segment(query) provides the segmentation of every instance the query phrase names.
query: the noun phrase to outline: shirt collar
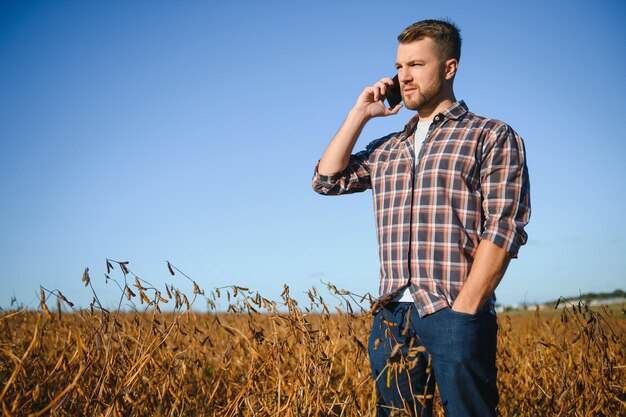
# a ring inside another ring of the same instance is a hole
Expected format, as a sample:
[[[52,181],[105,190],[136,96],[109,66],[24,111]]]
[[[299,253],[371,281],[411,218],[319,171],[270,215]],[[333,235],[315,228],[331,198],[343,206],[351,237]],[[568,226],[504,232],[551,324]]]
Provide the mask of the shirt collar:
[[[468,112],[468,108],[463,100],[459,100],[454,103],[449,107],[436,115],[433,119],[433,123],[437,124],[441,124],[444,119],[458,120],[464,116]],[[413,133],[419,120],[419,115],[415,114],[409,121],[405,126],[400,139],[403,140],[411,136]]]
[[[451,106],[440,113],[439,116],[453,120],[458,120],[464,116],[468,112],[468,108],[464,101],[460,100],[452,104]]]

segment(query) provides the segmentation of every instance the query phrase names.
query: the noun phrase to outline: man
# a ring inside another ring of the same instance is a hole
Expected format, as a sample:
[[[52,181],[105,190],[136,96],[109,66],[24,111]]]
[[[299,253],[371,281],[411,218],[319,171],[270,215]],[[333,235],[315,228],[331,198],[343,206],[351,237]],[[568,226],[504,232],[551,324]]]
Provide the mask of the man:
[[[388,109],[382,100],[395,81],[385,78],[363,90],[341,127],[326,149],[317,165],[313,180],[313,190],[326,195],[340,195],[372,189],[380,260],[380,307],[374,316],[369,345],[370,360],[378,394],[377,416],[388,416],[392,410],[402,409],[414,415],[431,415],[435,380],[438,386],[443,406],[448,416],[495,416],[498,399],[495,362],[497,325],[494,307],[494,292],[509,263],[528,238],[524,230],[530,216],[529,182],[523,140],[507,124],[471,113],[463,101],[456,100],[452,86],[460,58],[461,40],[457,26],[447,21],[425,20],[411,25],[399,35],[396,66],[404,107],[418,112],[401,131],[371,142],[362,152],[350,155],[364,126],[371,118],[396,115],[403,104]]]

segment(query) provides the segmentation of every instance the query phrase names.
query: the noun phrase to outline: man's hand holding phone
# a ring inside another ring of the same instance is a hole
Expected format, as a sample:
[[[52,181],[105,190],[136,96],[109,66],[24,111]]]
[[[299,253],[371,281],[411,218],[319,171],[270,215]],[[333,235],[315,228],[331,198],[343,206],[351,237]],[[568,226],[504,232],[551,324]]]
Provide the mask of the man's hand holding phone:
[[[374,117],[384,117],[397,114],[402,107],[399,100],[388,108],[383,101],[386,97],[391,104],[394,96],[392,90],[396,89],[396,96],[400,97],[398,78],[384,78],[373,85],[365,88],[359,96],[355,105],[349,112],[344,122],[327,147],[320,160],[317,171],[322,175],[333,175],[341,172],[348,166],[353,148],[361,132],[368,120]]]
[[[379,117],[383,117],[397,114],[402,107],[399,89],[399,82],[396,75],[394,79],[386,77],[369,87],[365,88],[358,98],[355,105],[355,109],[363,111],[368,118]],[[386,98],[390,104],[389,108],[382,102]]]

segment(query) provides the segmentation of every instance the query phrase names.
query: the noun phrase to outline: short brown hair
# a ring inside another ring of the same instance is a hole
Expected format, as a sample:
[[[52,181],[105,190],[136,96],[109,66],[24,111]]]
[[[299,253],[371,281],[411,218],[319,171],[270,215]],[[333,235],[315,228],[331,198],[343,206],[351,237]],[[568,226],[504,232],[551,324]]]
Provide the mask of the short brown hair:
[[[448,20],[424,20],[412,24],[403,31],[397,38],[400,43],[408,43],[426,38],[431,38],[434,42],[436,48],[442,58],[447,59],[453,58],[459,61],[461,52],[461,40],[460,31],[454,23]]]

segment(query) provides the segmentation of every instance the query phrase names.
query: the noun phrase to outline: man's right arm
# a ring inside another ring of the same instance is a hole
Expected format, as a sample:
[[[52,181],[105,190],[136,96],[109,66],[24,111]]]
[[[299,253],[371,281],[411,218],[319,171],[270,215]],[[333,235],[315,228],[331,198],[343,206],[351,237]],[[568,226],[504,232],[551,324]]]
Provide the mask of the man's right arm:
[[[325,150],[319,162],[317,170],[320,175],[330,177],[344,171],[348,166],[353,148],[364,126],[371,118],[378,117],[384,117],[397,114],[403,105],[399,104],[392,109],[388,109],[384,104],[382,100],[389,85],[393,85],[391,78],[384,78],[375,84],[364,89],[358,98],[354,106],[350,111],[344,122]]]
[[[396,114],[403,105],[399,104],[392,109],[388,109],[382,101],[388,85],[392,85],[393,81],[389,78],[385,78],[371,86],[366,88],[360,95],[355,105],[350,111],[345,121],[325,150],[316,168],[313,180],[313,189],[317,192],[324,195],[335,195],[359,192],[370,188],[369,150],[350,155],[365,124],[373,117],[382,117]]]

